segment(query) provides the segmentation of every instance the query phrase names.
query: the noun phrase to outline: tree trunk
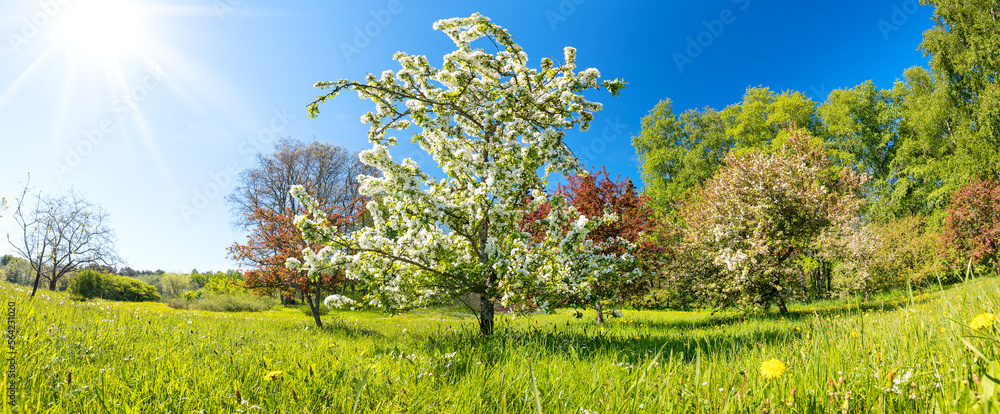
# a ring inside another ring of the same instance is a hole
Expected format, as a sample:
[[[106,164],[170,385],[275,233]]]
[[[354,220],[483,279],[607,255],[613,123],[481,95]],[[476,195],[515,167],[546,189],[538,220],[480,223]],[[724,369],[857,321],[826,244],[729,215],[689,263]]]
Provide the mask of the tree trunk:
[[[318,306],[316,306],[311,303],[312,313],[317,327],[319,328],[323,328],[323,325],[319,311]]]
[[[819,298],[826,298],[826,284],[824,276],[824,266],[823,262],[819,259],[818,265],[814,272],[815,276],[814,280],[817,293]]]
[[[815,275],[814,282],[818,297],[818,298],[822,299],[828,297],[827,293],[829,289],[828,281],[826,275],[826,265],[823,260],[817,259],[817,267],[814,272]]]
[[[318,305],[310,299],[306,301],[309,305],[311,312],[317,327],[321,328],[323,327]]]
[[[481,334],[488,336],[493,334],[494,328],[494,304],[492,300],[484,295],[480,295],[480,309],[479,322]]]
[[[596,320],[598,324],[603,324],[604,322],[603,312],[602,305],[600,300],[596,300],[595,303],[596,316]]]
[[[57,280],[54,274],[53,276],[49,282],[49,290],[52,291],[56,291],[57,281]]]
[[[830,274],[830,270],[824,262],[823,268],[823,272],[826,284],[826,288],[824,296],[825,297],[829,296],[829,293],[832,289],[832,278]]]
[[[32,291],[30,297],[32,299],[35,295],[39,286],[41,275],[41,271],[39,268],[36,272],[35,278]]]
[[[787,315],[788,311],[783,297],[779,294],[776,299],[777,304],[779,308],[780,313],[783,315]]]
[[[321,279],[317,278],[315,284],[313,293],[314,297],[310,297],[306,292],[303,292],[303,295],[307,297],[306,303],[308,302],[314,318],[315,323],[318,328],[323,328],[323,326],[320,314],[320,300],[321,295],[320,288],[320,280]]]
[[[870,296],[870,292],[867,288],[865,291],[865,294],[864,303],[868,303],[869,301]]]

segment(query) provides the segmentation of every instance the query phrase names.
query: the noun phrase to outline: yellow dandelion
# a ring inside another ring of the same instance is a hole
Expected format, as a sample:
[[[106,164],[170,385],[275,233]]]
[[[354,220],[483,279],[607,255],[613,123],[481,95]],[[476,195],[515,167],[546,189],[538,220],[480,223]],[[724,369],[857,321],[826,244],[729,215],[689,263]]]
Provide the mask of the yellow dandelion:
[[[850,337],[854,338],[860,336],[860,334],[856,331],[851,330]]]
[[[269,373],[264,376],[264,379],[269,381],[279,377],[282,373],[282,371],[270,371]]]
[[[942,327],[940,329],[940,333],[944,333],[947,332],[946,328]]]
[[[977,330],[988,327],[992,325],[996,319],[996,315],[992,313],[983,313],[976,316],[969,324],[970,328]]]
[[[777,378],[781,376],[785,372],[786,368],[785,364],[777,359],[770,359],[762,363],[760,369],[761,375],[766,378]]]

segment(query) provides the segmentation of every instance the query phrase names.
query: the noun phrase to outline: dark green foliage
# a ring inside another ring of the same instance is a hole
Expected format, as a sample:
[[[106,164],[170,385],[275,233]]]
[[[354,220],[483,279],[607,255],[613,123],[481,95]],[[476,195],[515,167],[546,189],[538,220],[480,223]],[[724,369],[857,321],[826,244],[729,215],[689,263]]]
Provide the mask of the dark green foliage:
[[[197,269],[192,269],[190,275],[190,279],[191,283],[198,287],[202,287],[211,279],[213,275],[210,271],[203,274],[198,273]]]
[[[152,301],[160,299],[154,287],[135,279],[123,276],[102,273],[91,270],[83,270],[70,280],[68,288],[69,292],[87,298],[100,298],[108,300],[125,301]]]
[[[828,143],[849,156],[846,162],[857,170],[870,176],[866,186],[866,192],[870,199],[874,196],[880,197],[889,192],[893,181],[889,179],[892,173],[891,164],[895,157],[898,140],[896,136],[898,121],[895,115],[898,101],[892,92],[875,87],[871,80],[853,88],[834,90],[823,104],[819,106],[818,112],[826,130]]]
[[[673,112],[670,100],[666,99],[657,104],[642,121],[642,132],[637,136],[632,137],[641,165],[642,176],[647,186],[646,192],[658,208],[670,208],[670,203],[678,199],[692,187],[707,180],[718,167],[726,153],[732,146],[732,141],[726,134],[726,126],[719,112],[707,107],[704,111],[688,110],[678,118]]]

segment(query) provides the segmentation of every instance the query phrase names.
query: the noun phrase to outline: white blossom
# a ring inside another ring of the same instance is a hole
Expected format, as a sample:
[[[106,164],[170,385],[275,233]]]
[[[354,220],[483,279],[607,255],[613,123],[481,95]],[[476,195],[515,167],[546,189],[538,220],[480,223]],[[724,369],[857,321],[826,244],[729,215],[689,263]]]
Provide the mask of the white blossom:
[[[566,47],[562,66],[543,58],[540,70],[527,67],[528,56],[507,31],[477,13],[469,17],[440,20],[432,26],[449,36],[458,49],[446,55],[440,68],[431,67],[427,58],[399,52],[393,56],[402,68],[366,77],[365,82],[342,80],[316,83],[319,88],[333,90],[309,106],[311,115],[316,116],[320,104],[346,90],[356,91],[361,99],[376,101],[375,111],[361,117],[370,127],[368,138],[373,147],[360,153],[361,162],[378,169],[380,175],[359,177],[359,192],[370,199],[367,203],[372,225],[347,235],[328,227],[315,202],[300,186],[291,191],[309,210],[312,218],[298,217],[296,223],[308,243],[326,246],[319,251],[305,249],[299,265],[312,271],[334,267],[373,288],[366,301],[390,308],[419,306],[485,287],[487,295],[500,299],[506,307],[548,306],[547,295],[584,291],[596,280],[613,272],[615,257],[599,254],[601,246],[585,242],[590,231],[613,216],[586,218],[560,200],[543,221],[546,236],[540,242],[519,226],[544,200],[549,174],[583,174],[580,164],[563,142],[565,131],[575,128],[586,129],[601,105],[586,98],[583,91],[603,86],[620,90],[624,84],[617,80],[598,84],[599,71],[592,69],[576,72],[576,49]],[[385,136],[387,129],[406,130],[417,130],[411,139],[436,162],[446,177],[432,177],[413,160],[393,161],[388,149],[397,139]],[[495,55],[473,47],[480,44],[500,47]]]
[[[352,305],[356,302],[355,301],[345,296],[335,294],[329,296],[324,299],[324,305],[331,309],[337,309]]]

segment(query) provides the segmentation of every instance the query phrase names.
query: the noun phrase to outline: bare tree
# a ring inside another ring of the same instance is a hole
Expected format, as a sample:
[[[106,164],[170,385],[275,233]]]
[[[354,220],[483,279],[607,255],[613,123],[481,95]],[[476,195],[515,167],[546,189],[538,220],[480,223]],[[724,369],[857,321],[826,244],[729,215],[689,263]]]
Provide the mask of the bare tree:
[[[358,153],[336,145],[314,141],[307,144],[297,139],[284,137],[275,144],[274,153],[258,153],[255,165],[242,173],[233,192],[227,198],[235,218],[234,224],[239,228],[250,230],[259,226],[253,216],[259,209],[285,216],[295,216],[300,208],[297,202],[288,192],[293,185],[304,185],[320,204],[342,206],[350,204],[358,195],[356,178],[359,174],[372,175],[378,173],[375,169],[360,162]]]
[[[324,293],[337,290],[345,281],[336,269],[329,269],[322,277],[312,280],[304,272],[289,270],[284,265],[286,258],[298,256],[306,245],[293,223],[294,217],[302,212],[299,203],[289,193],[291,186],[302,183],[314,195],[328,215],[345,232],[364,224],[364,202],[358,191],[357,175],[375,175],[375,170],[361,163],[357,152],[349,151],[340,146],[313,141],[307,144],[292,138],[283,138],[276,143],[273,154],[258,154],[256,164],[240,174],[235,191],[227,197],[235,217],[234,225],[248,232],[246,243],[237,243],[230,247],[230,256],[249,269],[244,275],[244,287],[278,293],[284,297],[299,295],[308,303],[318,326],[323,326],[318,313]]]
[[[18,244],[13,241],[10,233],[6,234],[8,241],[18,254],[29,261],[34,275],[34,280],[31,297],[36,293],[43,269],[44,260],[51,255],[51,227],[43,213],[42,200],[40,194],[29,195],[30,188],[30,175],[24,186],[21,196],[15,199],[16,206],[13,216],[21,232]],[[27,204],[29,196],[33,196],[34,200],[33,206]]]
[[[16,243],[9,233],[6,237],[17,253],[29,261],[35,275],[31,296],[34,296],[41,280],[46,280],[49,290],[55,290],[60,279],[77,269],[92,265],[108,266],[118,262],[114,232],[109,223],[108,213],[100,207],[73,191],[55,195],[31,194],[31,187],[26,183],[21,195],[18,199],[14,217],[22,234]],[[33,205],[26,204],[29,197],[34,199]]]

